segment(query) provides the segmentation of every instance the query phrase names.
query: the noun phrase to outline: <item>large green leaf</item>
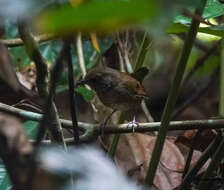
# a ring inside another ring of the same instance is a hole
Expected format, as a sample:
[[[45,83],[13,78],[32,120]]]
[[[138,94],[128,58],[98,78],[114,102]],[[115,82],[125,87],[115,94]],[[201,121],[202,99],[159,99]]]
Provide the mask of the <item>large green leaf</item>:
[[[81,6],[74,8],[68,5],[63,7],[59,9],[55,9],[49,10],[38,17],[37,23],[39,27],[43,30],[50,32],[63,33],[70,33],[76,31],[85,31],[108,32],[113,31],[122,27],[143,22],[147,21],[148,19],[153,17],[157,13],[158,7],[158,3],[154,0],[111,0],[101,1],[93,0]]]
[[[223,15],[224,13],[224,4],[219,2],[218,0],[208,0],[204,11],[203,13],[203,17],[207,19],[212,18]]]

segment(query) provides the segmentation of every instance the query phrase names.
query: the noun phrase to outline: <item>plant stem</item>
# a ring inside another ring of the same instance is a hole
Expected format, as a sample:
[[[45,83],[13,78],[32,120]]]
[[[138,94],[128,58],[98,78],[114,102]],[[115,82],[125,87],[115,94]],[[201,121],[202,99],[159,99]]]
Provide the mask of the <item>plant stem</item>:
[[[224,140],[223,138],[221,142],[218,147],[218,149],[216,146],[215,150],[216,149],[214,156],[213,155],[212,160],[203,176],[202,177],[200,182],[198,186],[198,190],[212,189],[210,188],[212,187],[208,186],[209,181],[205,180],[208,179],[212,174],[212,173],[217,167],[223,158],[224,156]]]
[[[166,105],[163,113],[162,118],[161,124],[162,126],[159,131],[152,155],[150,163],[145,180],[145,183],[150,186],[152,186],[153,182],[159,162],[166,136],[172,112],[175,106],[178,94],[178,92],[183,76],[186,65],[197,33],[197,30],[199,26],[200,22],[194,19],[193,19],[182,51],[181,57],[180,57],[173,83],[170,90]],[[201,2],[198,8],[196,9],[195,14],[201,16],[203,12],[206,2],[206,0],[201,0]]]
[[[202,86],[197,88],[197,90],[182,104],[174,111],[171,118],[173,119],[171,120],[175,120],[182,112],[188,108],[188,106],[192,105],[200,99],[204,93],[205,93],[210,89],[211,85],[213,85],[218,79],[219,67],[217,67],[211,75],[208,82]]]
[[[113,161],[116,151],[120,136],[120,134],[117,134],[113,136],[112,142],[109,148],[108,153],[108,155]],[[119,119],[119,123],[118,121],[119,124],[124,122],[125,118],[125,114],[126,113],[122,112]]]
[[[54,136],[54,140],[63,144],[63,145],[66,150],[66,145],[65,143],[61,125],[55,104],[53,102],[54,95],[56,90],[56,85],[57,81],[60,77],[61,72],[62,72],[65,55],[68,50],[67,44],[63,44],[62,50],[61,50],[60,54],[57,59],[54,67],[51,74],[50,86],[49,91],[49,95],[47,96],[43,111],[43,118],[40,123],[40,128],[37,135],[36,145],[38,145],[42,140],[44,136],[47,129],[48,127],[50,131],[51,131]]]
[[[201,181],[198,186],[199,186],[198,188],[199,190],[206,189],[208,188],[209,182],[204,179],[206,179],[212,175],[213,171],[217,168],[224,156],[224,138],[223,138],[214,155],[210,164],[207,169],[205,173],[202,177]],[[219,108],[219,112],[220,116],[224,116],[224,43],[222,39],[221,46],[221,54],[220,77],[220,95]]]
[[[222,39],[221,45],[221,49],[222,49],[221,53],[221,57],[220,72],[220,97],[219,108],[219,112],[220,116],[224,116],[224,42]]]
[[[42,55],[38,47],[38,45],[34,38],[34,37],[31,32],[27,25],[28,24],[22,23],[24,22],[19,22],[18,27],[20,36],[24,43],[24,46],[29,57],[35,64],[37,72],[37,77],[36,82],[38,90],[38,92],[42,98],[46,98],[48,94],[48,70],[46,61]]]
[[[220,129],[224,128],[224,119],[210,119],[206,120],[199,120],[177,121],[170,121],[169,126],[168,130],[170,131],[175,130],[188,130],[199,129],[203,130],[210,129]],[[20,117],[22,119],[26,120],[30,120],[40,122],[44,116],[41,114],[28,111],[27,111],[0,103],[0,111]],[[134,132],[132,128],[128,128],[128,124],[120,124],[116,126],[108,126],[105,129],[104,133],[107,134],[130,133]],[[134,130],[137,132],[141,132],[139,133],[158,131],[161,127],[161,122],[152,122],[148,123],[139,123],[139,127]],[[94,132],[97,136],[102,134],[102,132],[99,124],[86,123],[82,122],[78,122],[78,124],[79,130],[85,133],[90,129]],[[70,120],[60,119],[60,121],[65,129],[66,128],[72,129],[72,123]]]
[[[13,38],[9,39],[0,39],[0,42],[6,46],[9,47],[16,47],[24,45],[24,43],[22,39],[20,38]],[[42,35],[35,36],[35,39],[37,43],[39,43],[49,41],[57,38],[58,37],[54,34],[40,34]]]
[[[150,46],[151,41],[148,35],[148,32],[145,32],[140,46],[137,56],[137,58],[135,62],[135,71],[136,71],[141,68],[144,62],[146,54],[148,50],[149,44]]]
[[[71,47],[70,43],[67,44],[68,48],[68,52],[67,50],[65,57],[68,67],[68,73],[69,87],[69,91],[70,109],[72,119],[73,129],[74,140],[75,144],[78,144],[79,142],[79,135],[77,119],[76,114],[76,105],[74,89],[75,88],[74,81],[73,67],[72,62]]]
[[[188,172],[184,177],[183,181],[181,185],[178,190],[182,190],[189,189],[189,187],[194,178],[197,174],[198,172],[203,166],[206,162],[211,156],[215,151],[218,145],[220,144],[222,136],[221,137],[221,133],[219,133],[215,139],[213,141],[203,153],[197,162]]]

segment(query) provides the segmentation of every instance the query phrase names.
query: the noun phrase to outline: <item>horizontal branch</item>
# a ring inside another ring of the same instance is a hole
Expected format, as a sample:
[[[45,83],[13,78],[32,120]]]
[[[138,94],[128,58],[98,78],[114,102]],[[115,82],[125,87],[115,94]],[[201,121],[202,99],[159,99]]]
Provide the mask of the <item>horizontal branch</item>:
[[[0,42],[6,46],[9,47],[15,47],[20,46],[24,44],[21,38],[14,38],[12,39],[0,39]],[[57,36],[53,34],[40,34],[42,35],[35,36],[35,41],[39,43],[55,39],[56,37],[57,39]]]
[[[171,121],[169,125],[169,131],[174,130],[188,130],[199,129],[203,130],[208,129],[219,129],[224,128],[224,119],[210,119],[206,120],[199,120],[177,121]],[[79,130],[83,132],[83,135],[80,136],[80,142],[85,142],[95,138],[101,135],[102,133],[100,124],[94,124],[90,123],[78,122],[78,126]],[[1,103],[0,104],[0,111],[15,115],[23,119],[37,121],[39,122],[42,118],[42,114],[40,114],[20,109]],[[116,126],[112,126],[108,125],[104,130],[104,134],[132,133],[133,131],[132,126],[131,126],[127,124],[121,124]],[[139,132],[141,133],[157,131],[159,130],[161,126],[161,122],[152,122],[150,123],[139,123],[139,126],[135,128],[135,132]],[[60,119],[61,123],[64,128],[71,128],[72,130],[72,122],[69,120]],[[69,138],[65,141],[69,142],[74,140]]]

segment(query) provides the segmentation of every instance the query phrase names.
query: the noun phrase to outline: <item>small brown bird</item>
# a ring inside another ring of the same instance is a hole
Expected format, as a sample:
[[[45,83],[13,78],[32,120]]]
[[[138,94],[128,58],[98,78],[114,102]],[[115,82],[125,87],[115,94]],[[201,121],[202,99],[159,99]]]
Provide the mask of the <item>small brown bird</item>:
[[[116,110],[125,111],[132,109],[135,109],[141,103],[142,99],[147,98],[148,98],[144,89],[140,81],[135,78],[134,75],[130,75],[126,73],[107,67],[99,67],[90,71],[83,80],[79,81],[78,84],[79,85],[87,84],[88,85],[96,92],[99,98],[102,102],[104,105]]]
[[[145,76],[148,72],[148,69],[142,68],[138,71],[132,75],[104,66],[98,67],[90,71],[83,80],[80,81],[76,84],[78,85],[88,84],[97,94],[102,103],[106,106],[111,108],[115,110],[125,111],[133,109],[134,110],[139,107],[142,100],[148,97],[142,84],[141,83]]]

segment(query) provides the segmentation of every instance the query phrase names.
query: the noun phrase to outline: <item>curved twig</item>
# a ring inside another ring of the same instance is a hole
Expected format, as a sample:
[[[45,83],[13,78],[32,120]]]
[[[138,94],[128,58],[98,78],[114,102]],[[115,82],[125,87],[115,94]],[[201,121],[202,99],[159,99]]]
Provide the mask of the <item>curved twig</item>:
[[[14,38],[10,39],[0,39],[0,42],[6,46],[9,47],[16,47],[24,45],[24,43],[22,39],[20,38]],[[40,43],[52,40],[57,38],[58,37],[54,34],[42,34],[34,37],[36,42],[39,43]]]

